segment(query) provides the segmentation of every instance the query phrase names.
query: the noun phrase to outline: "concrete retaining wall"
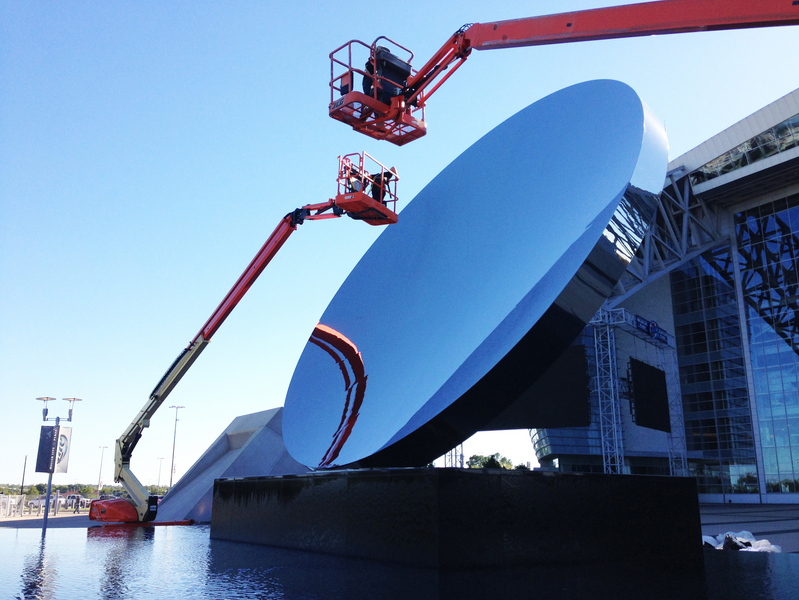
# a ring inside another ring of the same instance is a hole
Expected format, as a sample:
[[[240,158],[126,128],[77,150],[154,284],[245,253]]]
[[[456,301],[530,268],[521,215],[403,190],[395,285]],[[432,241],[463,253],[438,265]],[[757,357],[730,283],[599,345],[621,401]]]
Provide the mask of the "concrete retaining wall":
[[[455,568],[603,562],[660,563],[702,568],[701,529],[695,480],[688,478],[551,473],[484,469],[393,469],[321,472],[292,476],[216,480],[214,490],[211,538],[230,540],[428,567]]]

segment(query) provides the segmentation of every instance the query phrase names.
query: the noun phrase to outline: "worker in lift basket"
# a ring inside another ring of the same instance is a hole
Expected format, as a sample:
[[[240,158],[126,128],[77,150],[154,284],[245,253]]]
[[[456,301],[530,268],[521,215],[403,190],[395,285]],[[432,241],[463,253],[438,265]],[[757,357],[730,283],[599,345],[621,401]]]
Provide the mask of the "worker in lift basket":
[[[370,192],[372,197],[383,204],[387,204],[389,198],[385,198],[388,194],[388,188],[389,182],[395,177],[399,178],[395,167],[391,167],[388,171],[384,171],[373,175],[371,177],[373,181]]]
[[[361,192],[363,187],[363,175],[355,165],[352,165],[349,172],[349,176],[347,178],[348,191],[353,192]]]

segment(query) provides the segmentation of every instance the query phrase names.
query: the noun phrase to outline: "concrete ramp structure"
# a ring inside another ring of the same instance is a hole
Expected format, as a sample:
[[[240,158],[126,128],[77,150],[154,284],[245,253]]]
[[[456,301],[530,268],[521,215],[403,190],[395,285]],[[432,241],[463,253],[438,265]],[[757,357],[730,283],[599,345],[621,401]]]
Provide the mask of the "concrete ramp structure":
[[[283,442],[282,427],[283,407],[236,417],[224,431],[180,480],[173,487],[164,498],[159,506],[156,522],[161,522],[191,519],[197,522],[211,522],[211,516],[214,482],[218,478],[251,477],[308,473],[309,469],[296,461],[289,455]]]

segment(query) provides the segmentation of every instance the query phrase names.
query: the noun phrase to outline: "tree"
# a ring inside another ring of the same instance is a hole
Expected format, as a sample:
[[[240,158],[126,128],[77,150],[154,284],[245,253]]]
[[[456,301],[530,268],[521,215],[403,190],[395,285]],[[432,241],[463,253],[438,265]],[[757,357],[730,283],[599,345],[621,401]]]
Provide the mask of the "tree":
[[[514,467],[514,470],[524,470],[529,471],[530,469],[526,464],[522,463],[518,464]]]
[[[468,468],[494,468],[513,469],[513,464],[509,459],[497,453],[489,456],[477,455],[472,455],[467,463]]]

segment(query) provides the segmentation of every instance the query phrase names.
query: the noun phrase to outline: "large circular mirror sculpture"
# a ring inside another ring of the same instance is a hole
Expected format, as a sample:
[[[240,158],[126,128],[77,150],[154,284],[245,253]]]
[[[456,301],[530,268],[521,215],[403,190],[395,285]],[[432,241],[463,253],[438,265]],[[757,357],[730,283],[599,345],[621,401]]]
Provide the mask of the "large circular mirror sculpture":
[[[572,86],[538,101],[502,123],[453,161],[403,209],[398,223],[386,229],[352,271],[323,314],[299,360],[284,403],[283,432],[288,451],[298,461],[313,468],[418,466],[430,462],[475,433],[517,402],[579,334],[612,291],[636,251],[653,216],[667,167],[667,140],[662,125],[630,87],[617,81],[599,80]]]

